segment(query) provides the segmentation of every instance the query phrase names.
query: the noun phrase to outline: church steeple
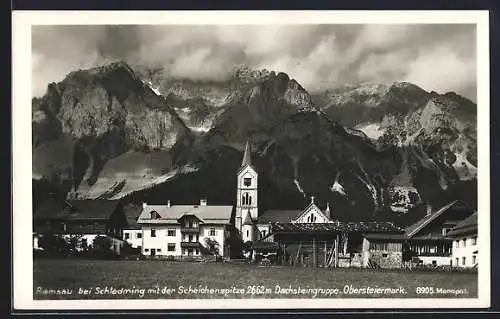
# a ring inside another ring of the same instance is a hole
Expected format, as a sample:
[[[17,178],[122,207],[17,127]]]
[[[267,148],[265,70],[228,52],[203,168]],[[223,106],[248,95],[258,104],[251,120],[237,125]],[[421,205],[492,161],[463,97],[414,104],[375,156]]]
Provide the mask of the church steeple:
[[[248,165],[251,165],[251,149],[250,144],[248,138],[246,144],[245,148],[244,155],[242,160],[241,167]]]
[[[253,240],[254,228],[254,223],[257,219],[258,215],[258,174],[255,168],[251,164],[251,148],[249,140],[247,140],[241,166],[237,173],[237,189],[235,225],[240,232],[244,241]]]

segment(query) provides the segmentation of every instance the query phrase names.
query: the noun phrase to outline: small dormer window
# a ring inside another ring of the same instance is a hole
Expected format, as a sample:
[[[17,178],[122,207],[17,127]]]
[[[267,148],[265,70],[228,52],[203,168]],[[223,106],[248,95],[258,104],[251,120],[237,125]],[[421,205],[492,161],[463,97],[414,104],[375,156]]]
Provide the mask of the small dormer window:
[[[244,178],[244,186],[249,187],[251,184],[251,178]]]
[[[150,217],[151,219],[155,219],[160,218],[160,215],[155,211],[151,211],[150,213]]]

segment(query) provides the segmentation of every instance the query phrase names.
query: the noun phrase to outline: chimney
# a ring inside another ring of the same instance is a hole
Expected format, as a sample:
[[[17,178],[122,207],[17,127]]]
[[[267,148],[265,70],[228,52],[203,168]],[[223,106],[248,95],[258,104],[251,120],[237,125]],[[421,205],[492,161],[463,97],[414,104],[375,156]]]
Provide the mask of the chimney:
[[[326,207],[325,212],[328,218],[332,217],[330,215],[330,209],[329,202],[327,202],[327,206]]]
[[[314,198],[316,197],[312,196],[310,197],[311,199],[311,204],[314,204]]]
[[[142,207],[144,210],[147,206],[147,203],[145,202],[142,203]]]
[[[171,207],[171,202],[169,199],[167,202],[167,207]]]
[[[200,202],[200,206],[207,206],[207,200],[205,199],[201,199]]]
[[[429,203],[427,203],[426,206],[426,216],[430,216],[432,213],[432,205]]]

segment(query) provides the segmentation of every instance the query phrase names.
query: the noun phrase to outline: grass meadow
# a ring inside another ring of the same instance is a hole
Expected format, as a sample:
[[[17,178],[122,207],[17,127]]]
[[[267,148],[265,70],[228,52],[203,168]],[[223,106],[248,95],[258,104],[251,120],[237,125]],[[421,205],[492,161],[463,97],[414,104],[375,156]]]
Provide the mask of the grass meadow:
[[[477,274],[461,272],[412,271],[394,270],[300,268],[287,266],[260,266],[247,264],[178,262],[174,261],[126,260],[39,259],[34,259],[34,299],[137,299],[210,298],[398,298],[477,298]]]

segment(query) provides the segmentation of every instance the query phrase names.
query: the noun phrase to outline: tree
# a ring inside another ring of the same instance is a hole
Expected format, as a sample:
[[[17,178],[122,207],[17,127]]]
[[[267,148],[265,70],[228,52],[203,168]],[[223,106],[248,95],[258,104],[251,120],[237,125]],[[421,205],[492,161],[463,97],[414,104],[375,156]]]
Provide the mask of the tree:
[[[60,235],[52,234],[45,234],[40,237],[39,242],[39,247],[43,249],[47,255],[59,256],[64,254],[66,250],[67,244],[66,240]]]
[[[205,238],[205,244],[204,248],[205,248],[203,253],[217,257],[221,256],[220,255],[220,251],[219,250],[220,246],[218,242],[214,239],[210,238]]]

